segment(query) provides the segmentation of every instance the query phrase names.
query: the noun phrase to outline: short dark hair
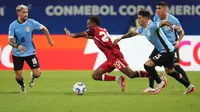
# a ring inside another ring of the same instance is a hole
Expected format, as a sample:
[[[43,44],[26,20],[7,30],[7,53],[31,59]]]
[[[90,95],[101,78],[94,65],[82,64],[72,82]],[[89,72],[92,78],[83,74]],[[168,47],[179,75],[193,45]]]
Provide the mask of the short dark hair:
[[[100,20],[98,16],[90,16],[88,19],[92,21],[93,22],[95,22],[99,27],[100,23]]]
[[[140,11],[139,11],[138,15],[140,15],[144,17],[150,18],[150,13],[151,12],[142,10]]]
[[[167,6],[167,3],[164,1],[158,1],[156,5],[161,6]]]

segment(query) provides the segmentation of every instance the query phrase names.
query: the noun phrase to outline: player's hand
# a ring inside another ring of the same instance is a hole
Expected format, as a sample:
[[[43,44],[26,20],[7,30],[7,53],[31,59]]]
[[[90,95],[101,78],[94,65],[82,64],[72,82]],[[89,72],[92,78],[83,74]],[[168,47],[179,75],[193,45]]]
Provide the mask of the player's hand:
[[[70,32],[65,26],[64,30],[67,35],[70,35]]]
[[[51,47],[55,45],[54,41],[52,40],[50,40],[48,41]]]
[[[179,45],[180,42],[178,41],[177,40],[174,46],[175,49],[177,49]]]
[[[117,44],[121,39],[122,38],[118,38],[114,40],[114,45],[118,45]]]
[[[20,45],[19,44],[18,48],[23,54],[26,50],[24,46]]]

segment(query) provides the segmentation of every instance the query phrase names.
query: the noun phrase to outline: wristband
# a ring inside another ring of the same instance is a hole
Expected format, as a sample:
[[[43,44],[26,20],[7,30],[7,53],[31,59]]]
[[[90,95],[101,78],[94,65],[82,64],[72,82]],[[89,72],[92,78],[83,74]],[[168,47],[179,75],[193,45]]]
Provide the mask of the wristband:
[[[174,28],[174,27],[177,25],[172,25],[173,30]]]

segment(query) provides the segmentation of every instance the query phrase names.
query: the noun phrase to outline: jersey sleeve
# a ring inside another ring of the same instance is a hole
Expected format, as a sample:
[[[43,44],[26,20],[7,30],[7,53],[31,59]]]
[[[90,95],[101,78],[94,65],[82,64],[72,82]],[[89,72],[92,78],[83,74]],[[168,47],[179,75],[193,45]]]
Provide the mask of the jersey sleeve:
[[[182,27],[178,19],[176,17],[174,20],[174,25],[176,25]],[[180,32],[178,30],[175,31]]]
[[[142,27],[141,26],[135,31],[138,33],[142,34]]]
[[[151,24],[151,28],[156,29],[160,28],[160,22],[153,22],[153,24]]]
[[[89,36],[94,36],[95,31],[94,28],[90,28],[86,30],[85,33]]]
[[[153,18],[154,23],[155,22],[158,21],[158,15],[156,13],[154,17]]]
[[[41,24],[37,21],[32,19],[33,25],[33,29],[36,30],[40,30],[43,25]]]
[[[12,23],[9,27],[8,36],[8,38],[14,38],[14,25]]]

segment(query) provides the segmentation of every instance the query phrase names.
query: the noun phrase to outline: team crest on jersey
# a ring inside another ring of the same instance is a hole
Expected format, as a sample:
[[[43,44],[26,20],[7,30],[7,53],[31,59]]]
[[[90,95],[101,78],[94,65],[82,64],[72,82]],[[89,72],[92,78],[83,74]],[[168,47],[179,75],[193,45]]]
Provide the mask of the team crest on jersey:
[[[30,27],[28,25],[26,28],[26,32],[30,32]]]
[[[149,36],[151,35],[150,30],[147,30],[148,37]]]

